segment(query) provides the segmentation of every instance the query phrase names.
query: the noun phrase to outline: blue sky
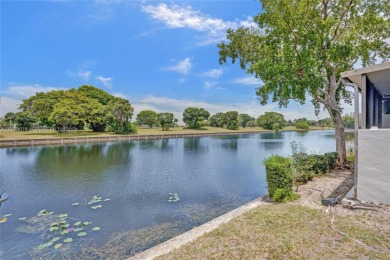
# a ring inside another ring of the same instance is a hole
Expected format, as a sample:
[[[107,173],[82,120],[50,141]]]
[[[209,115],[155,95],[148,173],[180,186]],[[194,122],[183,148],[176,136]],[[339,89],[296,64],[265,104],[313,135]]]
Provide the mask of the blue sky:
[[[57,89],[75,88],[85,84],[94,85],[114,95],[129,99],[135,110],[135,116],[141,110],[150,109],[160,112],[173,112],[180,119],[184,109],[189,106],[202,107],[208,110],[211,114],[233,110],[249,114],[256,117],[266,111],[277,111],[283,113],[287,119],[302,117],[316,119],[311,103],[302,106],[292,102],[287,109],[281,109],[275,104],[271,103],[261,107],[255,96],[255,89],[261,85],[260,81],[242,71],[237,64],[219,65],[217,44],[224,39],[227,29],[242,26],[254,26],[252,17],[261,12],[261,4],[256,0],[226,1],[130,1],[112,0],[78,1],[55,0],[51,1],[12,1],[2,0],[1,5],[1,116],[10,111],[15,112],[17,104],[37,91],[42,92]],[[320,117],[326,117],[327,113],[321,112]],[[347,107],[346,112],[353,110]]]

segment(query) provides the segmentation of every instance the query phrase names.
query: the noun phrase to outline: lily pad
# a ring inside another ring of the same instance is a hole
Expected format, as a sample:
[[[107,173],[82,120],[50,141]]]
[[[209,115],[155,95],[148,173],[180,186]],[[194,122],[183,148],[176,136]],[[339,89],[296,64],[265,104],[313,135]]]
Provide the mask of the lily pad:
[[[82,230],[84,230],[84,228],[77,228],[72,231],[77,232],[78,232]]]
[[[42,243],[44,244],[40,244],[37,248],[38,250],[42,250],[48,247],[48,244],[46,243]]]
[[[12,214],[7,214],[3,215],[3,217],[8,217],[14,215]]]
[[[58,223],[57,222],[53,222],[52,224],[51,222],[51,227],[58,226]]]
[[[66,229],[64,230],[59,234],[63,235],[68,233],[70,232]]]
[[[90,207],[93,209],[102,208],[102,205],[97,205],[95,206]]]
[[[53,241],[52,243],[51,241],[47,243],[48,248],[49,247],[53,245]]]
[[[87,233],[85,232],[81,232],[76,235],[80,237],[87,235]]]
[[[94,231],[99,231],[100,229],[100,227],[95,227],[91,229]]]
[[[53,243],[61,239],[60,237],[53,237],[55,238],[51,239],[51,243],[52,241]]]
[[[71,225],[68,223],[61,226],[63,227],[60,228],[67,228]]]
[[[76,203],[71,204],[72,206],[76,206],[80,204],[81,203],[76,202]]]
[[[105,199],[102,201],[110,201],[112,199]]]
[[[61,214],[57,217],[61,218],[65,218],[69,216],[66,214]]]
[[[78,221],[74,223],[73,226],[79,226],[81,223],[81,221]]]
[[[23,221],[27,219],[26,217],[22,217],[18,219],[21,221]]]
[[[62,225],[67,223],[67,221],[65,220],[61,220],[60,223]]]
[[[70,243],[74,240],[71,238],[67,238],[62,241],[66,243]]]
[[[59,228],[55,226],[54,227],[50,227],[49,230],[51,232],[58,230],[59,230]]]
[[[86,226],[92,223],[93,222],[89,222],[85,221],[87,222],[83,222],[83,226]]]
[[[8,218],[4,217],[1,217],[0,219],[0,223],[3,223],[7,222]]]
[[[62,245],[62,243],[59,243],[55,245],[54,248],[57,249],[61,247]]]
[[[42,209],[44,210],[39,211],[38,215],[41,216],[46,215],[49,213],[45,210],[47,209]]]

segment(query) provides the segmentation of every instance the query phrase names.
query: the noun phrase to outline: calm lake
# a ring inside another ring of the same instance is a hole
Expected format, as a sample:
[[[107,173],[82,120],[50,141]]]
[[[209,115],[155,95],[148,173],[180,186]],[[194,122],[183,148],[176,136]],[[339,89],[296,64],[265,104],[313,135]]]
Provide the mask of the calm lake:
[[[263,159],[274,154],[287,155],[291,153],[290,143],[294,141],[302,143],[309,152],[323,153],[335,150],[334,131],[312,131],[308,132],[285,132],[193,138],[134,141],[127,142],[17,148],[0,148],[0,192],[9,193],[9,199],[1,204],[0,216],[8,215],[8,221],[0,224],[1,233],[0,252],[0,259],[25,259],[74,253],[87,246],[103,247],[117,236],[123,235],[123,239],[127,240],[130,255],[148,248],[205,222],[267,193]],[[67,238],[71,238],[73,242],[63,242]],[[36,215],[41,211],[41,216]]]

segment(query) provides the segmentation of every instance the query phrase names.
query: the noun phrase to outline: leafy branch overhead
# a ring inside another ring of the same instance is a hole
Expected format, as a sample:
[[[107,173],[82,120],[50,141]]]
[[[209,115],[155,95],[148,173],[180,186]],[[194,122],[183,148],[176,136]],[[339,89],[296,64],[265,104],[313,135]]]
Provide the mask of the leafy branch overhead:
[[[270,100],[286,108],[291,99],[302,104],[309,98],[313,104],[317,114],[322,105],[328,112],[336,127],[336,144],[339,155],[338,164],[345,164],[345,141],[342,136],[344,129],[342,118],[341,100],[351,103],[351,93],[343,86],[340,76],[341,72],[350,70],[358,60],[362,61],[363,66],[374,64],[378,59],[388,60],[390,56],[390,45],[388,41],[390,34],[390,0],[261,0],[263,11],[254,18],[259,28],[248,28],[228,29],[227,34],[227,42],[223,41],[218,45],[221,64],[226,63],[229,57],[234,64],[237,60],[242,69],[263,81],[264,85],[258,88],[256,93],[263,106]]]

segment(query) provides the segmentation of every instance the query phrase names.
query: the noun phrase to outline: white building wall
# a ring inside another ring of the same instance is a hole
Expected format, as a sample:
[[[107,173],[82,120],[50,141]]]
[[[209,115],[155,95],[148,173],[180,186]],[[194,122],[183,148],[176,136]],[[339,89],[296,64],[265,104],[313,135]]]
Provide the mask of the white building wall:
[[[382,128],[390,128],[390,114],[383,114],[382,117]]]
[[[357,196],[359,200],[369,202],[378,202],[390,205],[390,129],[381,129],[377,130],[359,130],[358,137],[358,177]]]

